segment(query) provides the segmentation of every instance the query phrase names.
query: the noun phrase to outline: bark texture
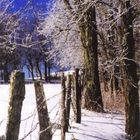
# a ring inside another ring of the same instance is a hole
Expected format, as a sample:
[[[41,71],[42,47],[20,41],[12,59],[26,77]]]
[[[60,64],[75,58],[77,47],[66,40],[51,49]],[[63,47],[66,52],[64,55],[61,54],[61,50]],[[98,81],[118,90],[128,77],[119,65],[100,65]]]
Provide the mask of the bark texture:
[[[67,80],[67,88],[66,92],[67,90],[66,95],[66,132],[68,132],[69,122],[70,114],[70,110],[71,96],[71,85],[72,87],[71,83],[72,85],[72,80],[71,75],[68,75]]]
[[[80,30],[81,36],[82,45],[84,48],[85,74],[85,83],[84,88],[83,103],[83,107],[89,110],[97,111],[98,112],[103,111],[103,104],[101,92],[99,79],[98,64],[98,52],[97,47],[98,49],[97,33],[96,16],[96,12],[95,7],[96,6],[92,5],[86,10],[86,13],[84,10],[84,14],[83,16],[83,11],[81,11],[82,7],[81,5],[82,1],[78,0],[75,0],[74,2],[75,6],[78,6],[79,10],[77,15],[76,18],[79,17],[80,21],[79,19],[78,25]],[[66,6],[70,13],[71,14],[73,14],[72,8],[70,3],[69,0],[63,0]]]
[[[135,44],[133,34],[133,20],[132,7],[129,0],[126,0],[125,3],[125,8],[127,11],[124,15],[123,19],[124,21],[125,29],[125,33],[124,38],[126,43],[125,45],[125,49],[127,49],[127,52],[125,61],[126,69],[127,83],[125,97],[125,102],[126,120],[126,125],[125,130],[128,136],[129,136],[134,140],[139,140],[139,128],[140,130],[139,123],[139,102],[138,85],[137,68],[135,61]]]
[[[47,105],[44,92],[43,85],[40,81],[35,81],[35,88],[36,100],[38,115],[39,121],[40,131],[39,136],[39,140],[51,140],[52,138],[51,126],[48,112]]]
[[[11,76],[10,83],[10,99],[8,111],[8,120],[6,132],[6,140],[18,140],[20,125],[21,120],[21,116],[22,104],[24,99],[25,93],[25,86],[24,77],[24,73],[22,73],[19,71],[14,71]]]
[[[101,92],[100,85],[99,77],[98,64],[98,52],[97,47],[98,49],[97,34],[96,15],[96,13],[95,6],[91,6],[87,11],[85,14],[85,18],[83,19],[84,25],[80,25],[81,37],[82,42],[83,40],[84,51],[85,69],[85,79],[83,104],[84,108],[88,109],[89,110],[97,111],[98,112],[103,111],[103,104]]]
[[[62,90],[61,103],[61,140],[65,140],[66,125],[66,108],[65,104],[66,98],[66,92],[65,77],[63,73],[61,81]]]
[[[80,83],[79,79],[80,81],[79,73],[79,69],[77,69],[75,70],[74,81],[74,85],[75,93],[74,91],[75,95],[74,98],[75,96],[75,114],[74,118],[76,123],[81,123],[81,90]]]

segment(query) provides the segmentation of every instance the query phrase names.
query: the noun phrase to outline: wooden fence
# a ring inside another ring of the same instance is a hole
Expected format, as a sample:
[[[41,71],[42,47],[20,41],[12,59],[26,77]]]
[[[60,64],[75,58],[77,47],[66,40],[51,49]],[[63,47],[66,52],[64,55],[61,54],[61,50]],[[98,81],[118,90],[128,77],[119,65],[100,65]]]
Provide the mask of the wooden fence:
[[[62,75],[61,84],[62,88],[61,103],[61,140],[65,140],[65,133],[68,132],[70,117],[70,110],[72,107],[74,114],[74,119],[76,123],[81,123],[81,83],[79,73],[79,69],[76,69],[74,73],[71,76],[69,73],[67,77],[65,77],[63,73]]]
[[[60,123],[61,129],[61,140],[65,140],[65,133],[68,132],[70,124],[69,122],[70,120],[70,110],[73,109],[74,115],[74,119],[76,123],[81,123],[81,86],[80,82],[81,83],[79,75],[79,71],[77,68],[73,74],[68,74],[66,77],[63,73],[61,79],[62,92],[61,97],[61,125]],[[21,116],[22,106],[25,96],[25,82],[24,73],[23,73],[19,71],[15,71],[11,74],[10,85],[10,95],[8,111],[8,120],[6,128],[6,135],[4,136],[0,136],[0,140],[18,140],[19,138],[19,133],[21,120]],[[47,104],[46,101],[43,86],[43,82],[35,79],[34,84],[36,100],[36,105],[38,114],[39,128],[39,140],[51,140],[52,138],[52,124],[50,121]]]

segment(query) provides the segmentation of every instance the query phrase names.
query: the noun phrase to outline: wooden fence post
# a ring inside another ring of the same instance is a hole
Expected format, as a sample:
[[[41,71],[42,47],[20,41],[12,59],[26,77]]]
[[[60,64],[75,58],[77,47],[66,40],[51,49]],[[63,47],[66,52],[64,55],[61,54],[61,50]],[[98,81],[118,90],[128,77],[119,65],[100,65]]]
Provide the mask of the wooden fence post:
[[[69,74],[67,78],[67,86],[66,99],[66,132],[68,132],[69,122],[70,114],[70,110],[71,96],[71,81],[72,83],[71,79],[71,75]]]
[[[62,89],[61,104],[61,114],[62,112],[61,117],[61,140],[65,140],[66,125],[66,111],[65,104],[66,92],[65,79],[64,72],[62,75],[61,83]]]
[[[21,115],[22,105],[25,95],[25,88],[24,73],[23,73],[19,71],[14,71],[11,76],[10,83],[10,99],[8,111],[8,119],[6,131],[6,140],[18,140],[19,134],[20,125],[21,119]]]
[[[50,122],[49,116],[48,112],[47,105],[44,92],[43,87],[43,83],[42,85],[41,81],[35,81],[34,83],[35,89],[36,101],[38,114],[39,122],[40,129],[39,136],[39,140],[51,140],[52,138],[52,134]]]
[[[75,72],[74,82],[75,88],[74,87],[75,91],[75,99],[76,103],[75,101],[76,105],[75,104],[76,107],[75,117],[74,118],[76,123],[81,123],[81,90],[80,83],[79,78],[80,80],[79,75],[79,69],[76,69]]]

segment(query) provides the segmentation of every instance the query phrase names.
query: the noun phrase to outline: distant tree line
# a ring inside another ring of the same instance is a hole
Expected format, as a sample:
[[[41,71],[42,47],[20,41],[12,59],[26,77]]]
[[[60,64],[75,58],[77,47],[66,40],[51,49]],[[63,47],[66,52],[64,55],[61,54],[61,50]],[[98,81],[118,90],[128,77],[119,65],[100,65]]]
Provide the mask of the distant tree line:
[[[37,77],[41,79],[45,79],[46,81],[50,81],[50,76],[51,68],[53,64],[48,52],[49,49],[51,49],[52,43],[51,43],[49,38],[47,38],[43,35],[38,32],[39,19],[38,15],[32,15],[32,17],[28,15],[31,9],[30,8],[32,4],[32,1],[29,1],[25,7],[25,9],[14,12],[7,11],[9,7],[12,6],[12,1],[10,4],[8,0],[3,0],[5,1],[0,2],[0,6],[3,7],[0,12],[0,62],[1,78],[6,84],[9,80],[9,78],[12,71],[16,69],[21,70],[26,69],[25,72],[26,70],[29,74],[28,78],[29,77],[31,77],[34,81],[35,77]]]

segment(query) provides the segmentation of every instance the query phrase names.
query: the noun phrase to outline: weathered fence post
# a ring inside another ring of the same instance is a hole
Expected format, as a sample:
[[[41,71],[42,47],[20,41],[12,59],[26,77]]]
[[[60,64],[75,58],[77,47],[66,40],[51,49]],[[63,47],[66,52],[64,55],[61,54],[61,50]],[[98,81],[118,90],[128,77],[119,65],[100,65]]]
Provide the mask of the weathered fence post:
[[[20,124],[21,120],[21,116],[22,104],[24,99],[25,93],[25,88],[24,73],[23,73],[19,71],[14,71],[11,76],[10,83],[10,99],[8,111],[8,119],[6,133],[6,140],[18,140],[19,134]]]
[[[65,79],[64,72],[62,75],[61,83],[62,89],[61,104],[61,114],[62,112],[61,117],[61,140],[65,140],[66,125],[66,111],[65,102],[66,92]]]
[[[69,74],[67,78],[67,86],[66,99],[66,132],[68,132],[69,122],[70,114],[70,110],[71,96],[71,81],[72,83],[71,79],[71,75]]]
[[[74,115],[74,119],[76,123],[81,123],[81,85],[79,79],[80,81],[79,74],[79,69],[75,69],[74,78],[73,77],[74,83],[73,81],[74,86],[73,99],[73,103]]]
[[[37,106],[38,115],[39,121],[40,131],[39,136],[39,140],[51,140],[52,138],[52,134],[50,122],[49,116],[48,112],[47,105],[44,92],[43,87],[43,83],[42,85],[41,81],[35,81],[34,85],[35,87],[36,102]]]

